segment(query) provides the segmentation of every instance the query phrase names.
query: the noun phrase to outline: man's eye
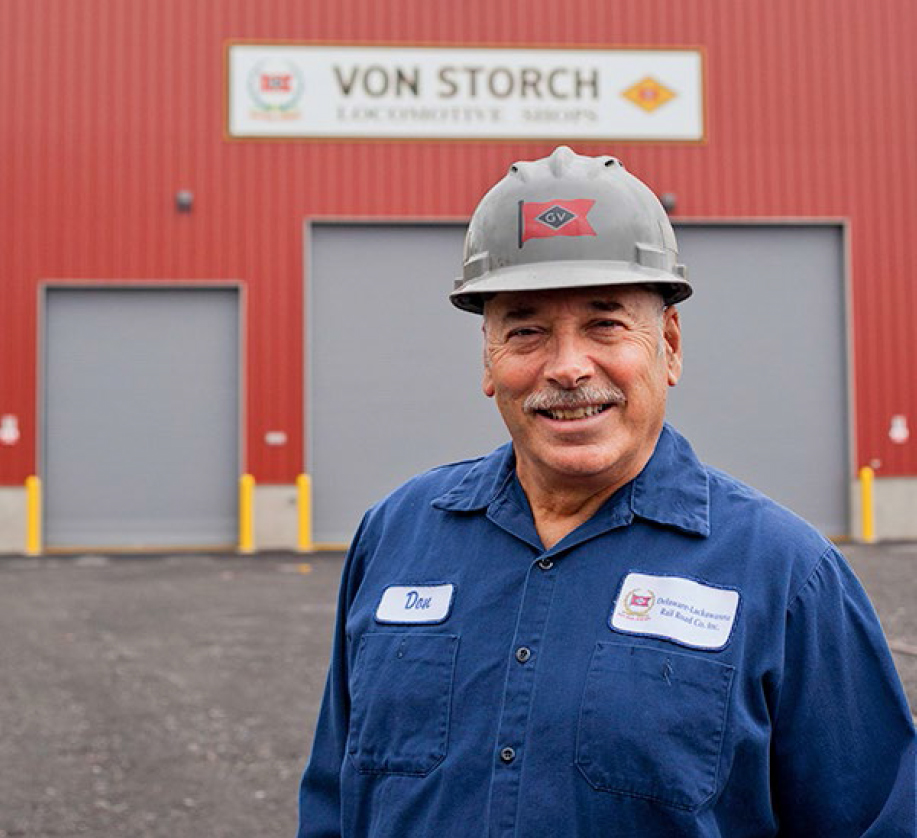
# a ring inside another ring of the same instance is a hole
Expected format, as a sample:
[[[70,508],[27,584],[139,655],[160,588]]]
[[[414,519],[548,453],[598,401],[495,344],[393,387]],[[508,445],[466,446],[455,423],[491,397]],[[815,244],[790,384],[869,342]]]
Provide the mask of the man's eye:
[[[622,328],[624,324],[620,321],[616,320],[602,320],[597,322],[593,325],[597,328],[604,330],[613,330]]]
[[[510,339],[517,338],[524,338],[533,336],[538,334],[538,330],[533,327],[520,327],[510,331],[507,337]]]

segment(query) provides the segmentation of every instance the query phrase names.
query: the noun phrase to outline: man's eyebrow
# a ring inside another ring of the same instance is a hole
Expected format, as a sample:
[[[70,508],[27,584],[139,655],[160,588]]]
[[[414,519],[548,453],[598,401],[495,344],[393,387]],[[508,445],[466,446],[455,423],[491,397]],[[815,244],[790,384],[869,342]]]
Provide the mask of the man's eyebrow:
[[[597,311],[606,312],[615,312],[622,311],[627,312],[627,307],[621,303],[613,300],[597,299],[590,301],[589,307]]]
[[[536,315],[538,310],[536,306],[530,305],[522,305],[506,310],[500,317],[501,322],[505,323],[528,319]]]

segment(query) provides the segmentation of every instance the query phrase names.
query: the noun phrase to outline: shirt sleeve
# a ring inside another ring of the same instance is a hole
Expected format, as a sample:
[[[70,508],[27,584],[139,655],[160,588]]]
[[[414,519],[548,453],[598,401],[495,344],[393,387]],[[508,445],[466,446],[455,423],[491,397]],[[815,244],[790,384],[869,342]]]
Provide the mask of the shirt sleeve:
[[[830,548],[791,602],[787,614],[784,672],[776,709],[772,747],[772,783],[780,836],[830,836],[834,838],[912,838],[915,834],[915,732],[908,704],[880,625],[867,596],[843,557]]]
[[[341,809],[340,776],[348,733],[350,710],[346,632],[346,618],[353,595],[356,557],[362,525],[354,540],[345,562],[340,588],[331,658],[322,703],[315,730],[311,754],[301,781],[299,799],[299,825],[297,838],[341,838]]]

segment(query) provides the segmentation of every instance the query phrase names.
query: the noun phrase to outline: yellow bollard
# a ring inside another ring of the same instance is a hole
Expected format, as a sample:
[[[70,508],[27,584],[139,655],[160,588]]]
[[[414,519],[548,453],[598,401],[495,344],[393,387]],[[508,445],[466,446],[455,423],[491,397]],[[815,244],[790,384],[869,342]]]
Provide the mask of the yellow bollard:
[[[307,474],[300,474],[297,478],[297,514],[298,522],[297,549],[300,554],[314,551],[312,532],[312,494],[311,477]]]
[[[254,538],[253,513],[255,480],[251,474],[243,474],[240,479],[239,490],[239,539],[238,552],[248,554],[254,553]]]
[[[25,480],[27,508],[26,547],[26,556],[39,556],[42,551],[42,538],[41,481],[39,477],[32,475]]]
[[[860,469],[859,476],[860,480],[861,500],[862,534],[863,543],[875,543],[876,539],[875,530],[874,485],[874,470],[867,466]]]

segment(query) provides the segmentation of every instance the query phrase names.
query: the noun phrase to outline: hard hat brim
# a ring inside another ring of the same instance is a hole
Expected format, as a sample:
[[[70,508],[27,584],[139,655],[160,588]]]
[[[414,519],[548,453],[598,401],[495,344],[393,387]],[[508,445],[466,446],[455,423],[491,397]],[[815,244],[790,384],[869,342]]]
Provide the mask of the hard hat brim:
[[[479,278],[456,280],[456,288],[449,296],[452,303],[460,309],[482,315],[486,299],[498,293],[625,285],[647,285],[658,286],[658,290],[667,305],[678,303],[691,296],[692,289],[687,280],[671,273],[633,263],[600,261],[558,261],[515,265],[489,272]]]

